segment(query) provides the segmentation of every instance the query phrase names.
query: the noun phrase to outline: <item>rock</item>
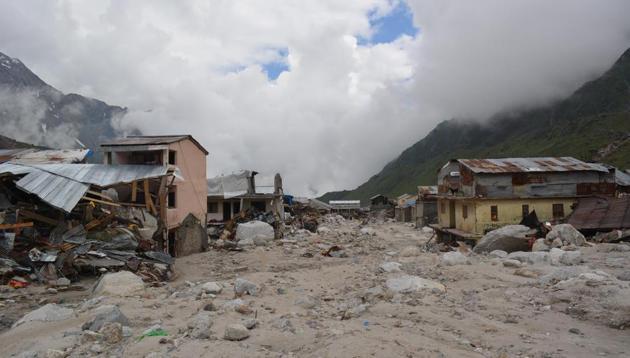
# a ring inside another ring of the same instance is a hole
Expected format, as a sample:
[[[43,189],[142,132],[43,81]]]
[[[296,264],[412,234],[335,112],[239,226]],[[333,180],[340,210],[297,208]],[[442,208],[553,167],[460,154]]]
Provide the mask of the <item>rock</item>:
[[[210,337],[211,333],[210,329],[213,324],[212,317],[210,313],[204,311],[197,314],[192,320],[188,322],[188,327],[191,332],[191,337],[197,339],[206,339]]]
[[[202,287],[201,288],[202,292],[209,294],[218,294],[222,291],[222,287],[219,283],[215,282],[207,282],[200,286]]]
[[[376,236],[376,230],[370,227],[365,227],[361,229],[360,230],[360,234],[366,236]]]
[[[413,257],[418,256],[422,253],[419,247],[413,246],[410,246],[403,248],[400,253],[400,256],[405,257]]]
[[[501,263],[506,267],[513,267],[517,268],[521,267],[521,262],[517,260],[513,259],[506,259]]]
[[[68,279],[64,277],[63,277],[56,280],[55,286],[69,286],[71,283],[72,282]]]
[[[108,273],[102,276],[93,290],[94,295],[128,296],[139,294],[144,291],[144,283],[140,277],[128,271],[122,271],[114,273]]]
[[[48,349],[46,352],[46,358],[64,358],[68,356],[68,354],[64,351],[53,349]]]
[[[382,264],[381,264],[379,268],[380,271],[389,273],[394,272],[400,272],[401,270],[401,264],[397,262],[386,262]]]
[[[295,301],[295,304],[305,309],[312,309],[316,307],[320,304],[319,300],[315,297],[308,295],[306,295],[299,298]]]
[[[239,242],[245,240],[249,240],[258,246],[263,246],[272,241],[275,236],[273,227],[265,222],[255,220],[248,222],[239,224],[236,230],[236,238]]]
[[[509,259],[514,259],[519,261],[523,263],[535,264],[540,263],[545,263],[549,261],[549,253],[540,251],[536,252],[529,252],[518,251],[510,253],[507,257]]]
[[[208,302],[210,303],[205,304],[203,308],[204,311],[217,311],[217,308],[213,302]]]
[[[563,243],[567,244],[571,244],[576,246],[580,246],[585,245],[586,241],[585,237],[570,224],[561,224],[553,226],[551,231],[547,234],[546,239],[552,242],[557,239],[561,239]]]
[[[622,281],[630,281],[630,270],[627,270],[622,272],[617,275],[617,278]]]
[[[244,304],[243,305],[239,305],[235,307],[234,306],[234,311],[241,314],[246,315],[253,313],[253,311],[248,305]]]
[[[35,310],[30,312],[25,315],[19,320],[12,325],[15,327],[28,322],[38,321],[45,322],[60,321],[69,319],[74,317],[74,310],[52,303],[43,306]]]
[[[535,231],[526,226],[520,225],[508,225],[496,230],[491,231],[482,237],[472,251],[476,253],[484,253],[496,250],[502,250],[507,252],[522,251],[528,249],[527,235],[534,233]]]
[[[102,353],[104,350],[104,349],[101,344],[95,343],[90,347],[90,351],[93,353],[98,354]]]
[[[551,246],[551,247],[558,248],[562,247],[563,245],[563,243],[561,239],[560,238],[556,238],[552,241]]]
[[[249,330],[244,325],[240,324],[230,324],[225,328],[224,339],[232,341],[238,341],[246,339],[250,336]]]
[[[446,289],[445,286],[439,283],[429,280],[415,276],[404,275],[396,278],[391,278],[386,281],[386,287],[390,290],[397,293],[409,293],[424,290],[432,290],[434,289],[440,292],[445,292]]]
[[[494,250],[487,254],[491,257],[498,258],[503,258],[507,257],[508,253],[506,251],[500,250]]]
[[[127,338],[132,336],[133,334],[133,330],[128,326],[124,326],[123,325],[122,330],[123,337]]]
[[[579,329],[575,328],[570,328],[568,331],[573,334],[581,335],[582,333]]]
[[[537,239],[534,243],[532,247],[532,251],[549,251],[551,247],[546,244],[545,239]]]
[[[421,229],[422,233],[426,234],[430,234],[434,233],[434,230],[432,228],[425,226]]]
[[[563,264],[568,266],[573,265],[579,265],[582,261],[581,252],[579,251],[565,251],[561,256],[559,261]]]
[[[289,332],[294,333],[296,332],[295,328],[290,320],[286,318],[282,317],[275,319],[272,323],[272,327],[273,327],[280,330],[284,332]]]
[[[130,323],[128,319],[120,310],[117,306],[111,305],[104,305],[99,307],[95,310],[95,314],[93,318],[87,322],[83,324],[82,329],[84,330],[88,330],[97,332],[102,328],[105,323],[111,323],[116,322],[122,325],[128,326]]]
[[[368,304],[361,304],[356,306],[355,306],[345,311],[342,316],[343,319],[357,318],[361,316],[364,312],[366,312],[368,308]]]
[[[531,270],[524,268],[520,268],[515,271],[514,274],[515,275],[528,278],[538,278],[540,275],[540,273],[536,271]]]
[[[327,227],[321,226],[317,228],[316,232],[321,235],[325,235],[330,233],[333,231]]]
[[[235,299],[233,300],[227,301],[222,304],[222,308],[226,310],[233,310],[237,307],[244,305],[245,305],[245,302],[243,300],[239,299]]]
[[[236,295],[237,296],[241,296],[245,294],[248,294],[252,296],[256,296],[258,292],[259,289],[257,285],[247,280],[241,278],[237,278],[235,281],[234,286],[234,291]]]
[[[258,322],[256,319],[247,319],[242,321],[243,326],[250,330],[255,328],[257,326]]]
[[[565,252],[565,251],[555,247],[550,250],[549,254],[549,258],[550,264],[554,266],[558,266],[561,265],[560,259]]]
[[[254,239],[250,238],[245,239],[237,241],[237,246],[240,247],[250,247],[255,246],[255,244]]]
[[[581,266],[574,266],[572,267],[565,267],[557,268],[549,273],[540,277],[538,281],[541,285],[553,284],[557,282],[565,280],[579,276],[579,275],[588,271],[588,268]]]
[[[117,322],[106,322],[99,331],[103,336],[104,341],[110,344],[115,344],[120,342],[123,338],[123,334],[122,325]]]
[[[463,265],[468,263],[469,261],[467,257],[460,252],[458,251],[452,251],[446,253],[442,255],[441,260],[442,264],[449,266],[459,265]]]

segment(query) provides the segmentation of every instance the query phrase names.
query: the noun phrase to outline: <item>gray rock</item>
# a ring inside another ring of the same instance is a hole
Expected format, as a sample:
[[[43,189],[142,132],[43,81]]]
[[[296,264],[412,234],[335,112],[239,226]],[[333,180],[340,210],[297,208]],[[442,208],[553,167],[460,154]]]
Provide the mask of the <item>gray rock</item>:
[[[560,259],[565,252],[565,251],[555,247],[550,250],[549,254],[549,258],[550,264],[554,266],[558,266],[561,265]]]
[[[68,355],[65,351],[54,349],[47,349],[46,354],[46,358],[64,358],[68,356]]]
[[[24,315],[21,319],[14,323],[13,327],[16,327],[22,324],[29,322],[38,321],[45,322],[60,321],[69,319],[74,317],[74,310],[52,303],[43,306],[39,308]]]
[[[94,316],[90,320],[83,324],[82,328],[83,330],[98,331],[102,328],[105,323],[116,322],[124,326],[128,326],[130,323],[128,319],[117,306],[111,305],[104,305],[97,308],[94,312]]]
[[[396,278],[391,278],[386,281],[386,287],[391,291],[398,293],[408,293],[420,291],[425,290],[432,290],[434,289],[440,292],[445,292],[446,289],[445,286],[439,283],[429,280],[415,276],[404,275]]]
[[[548,251],[550,250],[550,246],[546,244],[545,239],[537,239],[534,243],[532,247],[532,251]]]
[[[343,319],[357,318],[361,316],[364,312],[366,312],[369,306],[366,304],[361,304],[356,306],[355,306],[347,310],[343,313]]]
[[[243,326],[250,330],[255,328],[257,326],[258,322],[256,319],[246,319],[242,321]]]
[[[325,235],[331,233],[331,229],[328,229],[330,228],[323,226],[321,226],[317,228],[316,232],[321,235]]]
[[[240,278],[235,279],[234,288],[235,293],[237,296],[241,296],[245,294],[248,294],[252,296],[256,296],[259,290],[258,286],[255,284],[247,280]]]
[[[99,331],[100,335],[101,333],[104,341],[110,344],[115,344],[120,342],[123,338],[123,334],[122,325],[117,322],[106,322]]]
[[[446,253],[442,255],[441,259],[441,263],[447,266],[462,265],[467,264],[469,261],[467,257],[460,252],[458,251],[452,251]]]
[[[365,227],[361,229],[360,230],[360,234],[366,236],[376,236],[376,230],[370,227]]]
[[[528,246],[527,236],[535,232],[536,231],[522,225],[508,225],[496,230],[491,231],[482,237],[472,251],[476,253],[485,253],[497,250],[502,250],[508,252],[527,250]]]
[[[236,238],[240,243],[240,241],[249,240],[255,244],[259,246],[263,246],[273,240],[275,236],[273,227],[265,222],[255,220],[248,222],[239,224],[236,230]]]
[[[419,248],[415,246],[410,246],[403,248],[400,253],[400,256],[403,257],[413,257],[418,256],[422,253],[420,249],[421,248]]]
[[[219,283],[215,282],[207,282],[200,286],[203,293],[204,292],[210,294],[218,294],[222,291],[222,287]]]
[[[290,320],[286,318],[282,317],[275,319],[272,323],[272,327],[273,327],[280,330],[284,332],[289,332],[294,333],[296,332],[295,328]]]
[[[379,269],[381,272],[385,272],[389,273],[394,272],[400,272],[401,270],[401,264],[397,262],[384,262],[384,263],[380,265]]]
[[[508,253],[506,251],[500,250],[494,250],[487,254],[491,257],[498,258],[503,258],[507,257]]]
[[[202,311],[195,316],[192,320],[188,322],[188,327],[190,331],[192,338],[199,339],[206,339],[210,337],[211,333],[211,328],[213,324],[212,317],[210,313],[205,311]]]
[[[122,333],[123,337],[127,338],[132,336],[133,334],[133,330],[128,326],[123,326],[122,329]]]
[[[144,289],[144,283],[140,277],[128,271],[120,271],[120,272],[104,274],[97,283],[93,291],[94,295],[128,296],[140,294]]]
[[[250,333],[248,329],[244,325],[240,324],[229,324],[225,330],[224,337],[226,340],[237,341],[243,340],[249,337]]]
[[[581,251],[567,251],[563,253],[563,254],[560,258],[560,263],[564,264],[565,265],[579,265],[582,261]]]
[[[522,266],[521,261],[513,259],[504,259],[506,260],[502,261],[503,266],[507,267],[511,267],[518,268]]]
[[[510,253],[507,257],[509,259],[514,259],[519,261],[523,263],[536,264],[541,263],[545,263],[549,261],[549,253],[540,251],[536,252],[529,252],[518,251]]]
[[[69,286],[71,283],[72,282],[68,279],[64,277],[57,279],[55,286]]]
[[[551,246],[551,247],[558,248],[562,247],[564,245],[561,239],[560,238],[556,238],[552,241]]]
[[[630,281],[630,270],[627,270],[622,272],[617,275],[617,278],[622,281]]]
[[[570,224],[560,224],[553,226],[551,231],[547,234],[546,239],[552,242],[557,239],[561,239],[563,243],[578,246],[584,245],[586,241],[585,237]]]
[[[103,352],[104,352],[104,350],[103,346],[97,343],[94,343],[90,348],[90,350],[92,353],[99,354]]]
[[[550,272],[545,275],[541,276],[538,281],[540,285],[547,285],[572,278],[577,277],[581,274],[589,271],[588,267],[580,266],[573,266],[571,267],[561,267],[557,268]]]
[[[305,309],[312,309],[316,307],[320,304],[319,300],[315,297],[308,295],[306,295],[299,298],[295,301],[295,304]]]

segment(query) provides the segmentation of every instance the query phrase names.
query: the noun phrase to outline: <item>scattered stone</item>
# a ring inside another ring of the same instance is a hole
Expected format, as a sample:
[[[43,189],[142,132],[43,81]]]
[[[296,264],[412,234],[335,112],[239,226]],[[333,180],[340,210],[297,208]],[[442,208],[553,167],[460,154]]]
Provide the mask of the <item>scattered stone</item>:
[[[619,280],[626,281],[630,281],[630,270],[626,270],[618,274],[617,277]]]
[[[569,333],[580,335],[583,333],[577,328],[570,328],[569,331]]]
[[[219,283],[215,282],[207,282],[202,285],[201,286],[201,291],[207,294],[218,294],[222,291],[222,287]]]
[[[545,239],[537,239],[534,243],[532,247],[532,251],[548,251],[550,250],[550,246],[546,244]]]
[[[123,338],[123,334],[122,325],[117,322],[105,322],[99,332],[101,334],[102,334],[104,341],[110,344],[115,344],[120,342]]]
[[[330,234],[332,230],[326,227],[322,226],[321,226],[317,228],[316,232],[321,235],[323,235]]]
[[[249,330],[244,325],[240,324],[231,324],[226,327],[224,337],[227,340],[234,341],[238,341],[246,339],[250,336]]]
[[[122,333],[123,337],[127,338],[132,336],[133,334],[133,330],[128,326],[123,326],[122,329]]]
[[[233,310],[237,307],[245,304],[245,302],[241,299],[233,299],[235,300],[230,300],[225,302],[222,304],[222,308],[228,310]]]
[[[347,319],[360,317],[363,313],[367,311],[369,305],[365,304],[361,304],[356,306],[355,306],[345,311],[342,316],[342,319]]]
[[[71,283],[72,282],[68,279],[64,277],[63,277],[56,280],[55,286],[69,286]]]
[[[306,295],[299,298],[295,301],[295,304],[305,309],[312,309],[316,307],[320,304],[319,300],[315,297],[308,295]]]
[[[452,251],[446,253],[442,255],[441,260],[442,264],[449,266],[459,265],[463,265],[468,263],[469,261],[467,257],[460,252],[458,251]]]
[[[234,307],[235,312],[245,315],[249,315],[249,314],[253,313],[253,311],[248,305],[244,304]]]
[[[429,280],[415,276],[404,275],[396,278],[391,278],[386,281],[386,287],[390,290],[394,292],[401,293],[409,293],[424,290],[431,290],[435,289],[440,292],[445,292],[446,289],[445,286],[439,283]]]
[[[188,327],[191,332],[191,337],[197,339],[206,339],[210,337],[211,333],[210,329],[213,324],[211,315],[207,312],[204,311],[197,314],[192,320],[188,322]]]
[[[258,322],[256,319],[247,319],[242,321],[243,326],[250,330],[255,328],[257,326]]]
[[[515,275],[528,278],[538,278],[540,275],[540,273],[536,271],[531,270],[524,268],[519,268],[521,269],[517,269],[514,273]]]
[[[559,224],[552,227],[552,230],[548,233],[546,237],[547,241],[551,242],[559,238],[564,244],[569,244],[577,246],[583,246],[586,242],[585,237],[570,224]]]
[[[559,260],[562,264],[570,266],[571,265],[579,265],[582,261],[581,251],[565,251]]]
[[[284,332],[288,332],[295,333],[296,331],[292,323],[289,319],[281,317],[272,322],[272,327],[273,327],[280,330]]]
[[[517,268],[521,267],[521,262],[517,260],[513,259],[507,259],[502,262],[503,266],[508,267],[512,267]]]
[[[494,250],[487,254],[491,257],[498,258],[504,258],[508,256],[508,254],[506,251],[500,250]]]
[[[540,251],[536,252],[530,252],[516,251],[511,253],[506,257],[509,259],[514,259],[519,261],[523,263],[535,264],[540,263],[544,263],[548,262],[549,258],[549,253]]]
[[[74,317],[74,310],[52,303],[49,303],[35,310],[28,313],[15,323],[12,325],[15,327],[28,322],[39,321],[45,322],[60,321],[69,319]]]
[[[565,251],[555,247],[550,250],[549,254],[549,258],[550,264],[554,266],[558,266],[561,265],[560,259],[565,252]]]
[[[236,231],[236,238],[239,242],[247,240],[258,246],[263,246],[271,242],[274,238],[274,230],[272,226],[264,222],[255,220],[250,222],[242,223],[238,224]]]
[[[418,256],[422,253],[419,247],[413,246],[410,246],[403,248],[400,253],[400,256],[405,257],[413,257]]]
[[[360,230],[360,234],[366,236],[376,236],[376,230],[370,227],[365,227]]]
[[[121,271],[114,273],[107,273],[100,278],[92,292],[96,295],[127,296],[139,294],[144,290],[144,283],[140,277],[128,271]]]
[[[208,302],[210,303],[205,304],[203,308],[204,311],[217,311],[217,308],[213,302]]]
[[[526,226],[520,225],[508,225],[496,230],[491,231],[482,237],[472,251],[476,253],[484,253],[496,250],[502,250],[507,252],[522,251],[529,249],[528,245],[527,236],[535,232],[535,231]]]
[[[64,358],[68,356],[68,354],[64,351],[53,349],[48,349],[46,352],[46,358]]]
[[[551,246],[555,248],[559,248],[563,246],[563,244],[562,239],[558,238],[556,238],[552,241]]]
[[[434,230],[432,228],[425,226],[421,229],[422,233],[426,234],[430,234],[434,233]]]
[[[257,285],[247,280],[241,278],[237,278],[235,281],[234,285],[234,289],[236,296],[241,296],[245,294],[248,294],[252,296],[256,296],[259,290]]]
[[[381,264],[379,268],[380,271],[388,273],[395,272],[400,272],[401,270],[401,264],[397,262],[386,262],[382,264]]]
[[[104,350],[103,346],[97,343],[95,344],[93,344],[90,348],[90,350],[92,353],[99,354],[103,352],[104,352]]]
[[[96,332],[100,330],[104,325],[106,323],[116,322],[122,325],[129,325],[130,323],[128,319],[120,310],[117,306],[113,305],[104,305],[97,308],[94,313],[95,313],[94,317],[82,325],[82,329],[85,330],[95,331]]]
[[[565,267],[557,268],[549,273],[540,277],[538,282],[542,285],[554,284],[554,283],[576,277],[583,273],[587,272],[588,268],[581,266],[575,266],[571,267]]]

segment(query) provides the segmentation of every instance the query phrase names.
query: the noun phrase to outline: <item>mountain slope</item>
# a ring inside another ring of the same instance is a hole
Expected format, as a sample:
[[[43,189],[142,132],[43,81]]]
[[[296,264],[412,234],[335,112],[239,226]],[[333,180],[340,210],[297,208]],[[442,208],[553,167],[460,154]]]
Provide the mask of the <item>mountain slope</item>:
[[[20,141],[49,147],[70,148],[78,146],[74,138],[79,140],[89,148],[97,148],[99,143],[122,134],[115,130],[112,125],[112,119],[121,117],[126,113],[126,109],[118,106],[111,106],[104,102],[74,94],[65,94],[46,83],[30,70],[19,60],[0,53],[0,124],[2,128],[2,134]]]
[[[499,157],[522,156],[573,156],[580,159],[603,161],[624,168],[630,168],[630,49],[628,49],[604,75],[583,85],[569,97],[550,106],[517,113],[506,113],[495,116],[484,123],[462,120],[450,120],[442,122],[425,137],[407,149],[397,158],[385,166],[382,171],[354,190],[327,193],[320,198],[325,201],[339,199],[361,199],[365,205],[370,196],[379,193],[394,197],[406,192],[414,194],[417,185],[435,185],[437,168],[453,158]]]

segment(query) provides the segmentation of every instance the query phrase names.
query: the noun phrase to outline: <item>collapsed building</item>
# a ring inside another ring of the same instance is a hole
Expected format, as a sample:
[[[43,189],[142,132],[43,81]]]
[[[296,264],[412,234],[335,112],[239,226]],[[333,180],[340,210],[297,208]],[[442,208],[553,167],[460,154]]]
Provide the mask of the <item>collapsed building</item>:
[[[542,157],[538,158],[470,159],[453,159],[438,170],[438,224],[431,225],[441,238],[476,239],[490,231],[509,224],[518,224],[525,217],[534,211],[540,221],[560,222],[569,215],[580,198],[596,195],[612,198],[615,194],[615,176],[607,168],[599,164],[587,163],[571,157]]]
[[[418,186],[418,189],[415,212],[415,221],[416,227],[420,228],[437,222],[437,186]]]

